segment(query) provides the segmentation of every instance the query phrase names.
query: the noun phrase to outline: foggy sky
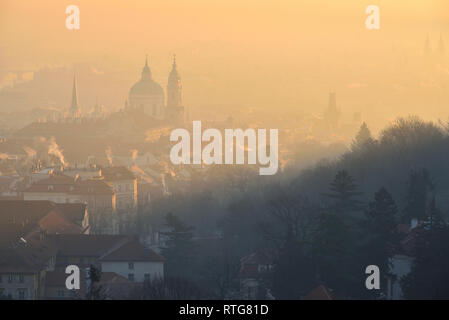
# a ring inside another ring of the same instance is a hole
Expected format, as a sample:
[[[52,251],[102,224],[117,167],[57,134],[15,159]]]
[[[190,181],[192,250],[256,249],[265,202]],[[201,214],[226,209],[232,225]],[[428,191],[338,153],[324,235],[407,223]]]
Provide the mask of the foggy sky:
[[[422,56],[426,35],[430,37],[432,49],[436,50],[440,34],[445,40],[447,54],[449,50],[449,2],[444,0],[389,0],[365,1],[349,0],[267,1],[213,0],[172,1],[52,0],[33,1],[19,0],[1,0],[0,5],[0,85],[9,84],[17,72],[35,72],[43,68],[66,67],[68,81],[72,71],[78,71],[85,82],[79,84],[80,103],[88,106],[93,104],[98,91],[108,109],[122,106],[131,85],[139,78],[145,55],[149,54],[153,78],[165,88],[171,64],[171,55],[176,52],[183,83],[185,104],[192,108],[218,110],[233,108],[264,110],[297,110],[316,114],[326,107],[328,91],[336,91],[339,106],[349,117],[354,112],[361,112],[363,117],[382,122],[398,115],[417,114],[429,118],[448,117],[449,101],[449,67],[448,60],[426,64]],[[379,4],[381,12],[381,30],[371,32],[365,28],[365,7],[371,4]],[[78,4],[81,14],[81,30],[71,32],[65,28],[65,7],[70,4]],[[102,74],[102,82],[83,71],[86,64],[92,74]],[[53,89],[58,92],[71,86],[69,82]]]

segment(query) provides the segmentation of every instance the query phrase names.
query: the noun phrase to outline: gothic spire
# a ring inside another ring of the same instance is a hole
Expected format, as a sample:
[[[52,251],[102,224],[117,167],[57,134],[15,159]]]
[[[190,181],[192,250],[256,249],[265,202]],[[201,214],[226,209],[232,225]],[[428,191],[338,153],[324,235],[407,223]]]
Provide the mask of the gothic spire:
[[[72,98],[71,105],[71,109],[74,110],[78,110],[79,107],[78,102],[78,98],[76,82],[76,77],[74,73],[73,81]]]

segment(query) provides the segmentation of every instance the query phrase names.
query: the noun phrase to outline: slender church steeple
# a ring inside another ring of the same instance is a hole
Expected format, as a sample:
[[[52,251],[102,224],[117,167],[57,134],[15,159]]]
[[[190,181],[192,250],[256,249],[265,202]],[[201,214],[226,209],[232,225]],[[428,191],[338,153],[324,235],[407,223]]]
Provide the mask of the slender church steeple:
[[[75,119],[80,117],[80,107],[78,103],[78,94],[77,92],[76,77],[74,73],[73,82],[72,94],[71,105],[69,111],[69,113],[70,117]]]
[[[324,118],[328,125],[331,130],[335,130],[338,126],[339,125],[340,113],[339,109],[337,108],[336,97],[336,93],[331,91],[329,94],[328,106],[324,113]]]

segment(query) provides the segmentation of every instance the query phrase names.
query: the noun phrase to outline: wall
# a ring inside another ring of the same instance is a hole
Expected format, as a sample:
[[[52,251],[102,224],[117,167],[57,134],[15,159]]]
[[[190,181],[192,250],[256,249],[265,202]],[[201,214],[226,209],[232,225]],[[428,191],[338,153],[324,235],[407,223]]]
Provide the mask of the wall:
[[[128,274],[134,274],[134,282],[144,282],[144,276],[147,272],[153,280],[154,277],[163,277],[164,273],[163,262],[134,262],[134,270],[129,270],[128,262],[101,262],[102,272],[114,272],[128,279]]]

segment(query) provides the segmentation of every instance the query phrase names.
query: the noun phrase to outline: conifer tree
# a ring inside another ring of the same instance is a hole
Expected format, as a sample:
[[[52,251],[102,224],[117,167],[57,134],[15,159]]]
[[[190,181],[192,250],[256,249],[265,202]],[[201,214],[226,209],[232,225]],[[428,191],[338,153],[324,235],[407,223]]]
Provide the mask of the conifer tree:
[[[366,149],[373,145],[375,142],[367,125],[365,122],[363,122],[357,134],[353,140],[351,144],[351,149],[354,153],[355,152],[361,151]]]
[[[342,170],[337,172],[334,180],[330,184],[330,193],[324,193],[325,196],[332,199],[334,203],[330,206],[335,212],[339,214],[351,212],[356,210],[360,208],[360,201],[356,199],[362,193],[357,190],[357,186],[353,178],[349,174],[346,170]]]
[[[166,260],[166,273],[170,276],[189,278],[191,274],[192,265],[194,260],[194,249],[192,241],[194,228],[186,224],[177,216],[169,212],[165,217],[166,225],[169,231],[161,233],[167,237],[165,244],[161,251],[162,255]]]
[[[412,171],[410,175],[409,180],[407,184],[406,203],[403,218],[406,223],[411,219],[415,218],[419,220],[425,220],[427,217],[427,213],[428,201],[429,193],[433,190],[434,186],[430,175],[426,169],[423,169],[419,171]]]

